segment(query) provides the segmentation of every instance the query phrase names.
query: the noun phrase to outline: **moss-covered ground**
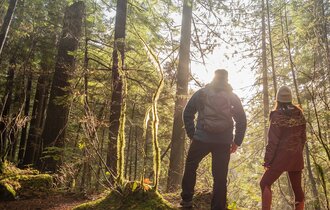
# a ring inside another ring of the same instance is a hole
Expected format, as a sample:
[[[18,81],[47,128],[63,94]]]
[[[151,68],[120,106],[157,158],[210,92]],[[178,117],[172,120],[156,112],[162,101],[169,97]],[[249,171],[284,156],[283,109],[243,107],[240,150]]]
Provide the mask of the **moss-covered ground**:
[[[8,162],[3,164],[2,174],[0,174],[0,200],[14,200],[17,198],[33,198],[37,197],[46,196],[50,191],[52,187],[53,183],[52,177],[48,174],[41,174],[36,170],[30,169],[22,170],[17,168]]]
[[[163,198],[157,191],[155,191],[148,186],[143,184],[143,185],[137,182],[127,183],[123,188],[119,188],[116,190],[109,192],[108,195],[95,201],[89,202],[78,206],[73,210],[87,210],[91,209],[96,210],[148,210],[172,210],[177,209],[170,204],[165,200]]]
[[[67,195],[62,192],[57,192],[52,188],[53,184],[52,177],[47,174],[41,174],[37,171],[32,169],[21,170],[6,162],[2,167],[2,175],[0,172],[0,209],[56,209],[61,210],[65,209],[86,210],[159,210],[175,210],[179,209],[180,196],[179,193],[165,194],[161,195],[156,191],[152,189],[149,185],[138,182],[130,182],[108,193],[104,193],[102,197],[96,200],[90,201],[93,199],[91,196],[78,198],[74,196]],[[196,192],[193,202],[194,204],[194,210],[209,210],[210,206],[212,194],[207,190],[202,192]],[[238,209],[234,203],[230,204],[229,209]]]

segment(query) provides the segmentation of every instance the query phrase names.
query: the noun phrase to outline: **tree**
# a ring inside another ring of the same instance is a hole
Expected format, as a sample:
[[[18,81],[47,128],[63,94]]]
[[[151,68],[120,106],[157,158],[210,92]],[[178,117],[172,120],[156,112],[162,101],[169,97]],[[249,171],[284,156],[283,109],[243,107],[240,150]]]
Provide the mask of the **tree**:
[[[273,85],[274,93],[274,98],[276,97],[277,89],[277,79],[275,67],[274,60],[273,44],[272,39],[271,27],[270,20],[270,15],[269,0],[266,0],[266,4],[267,16],[268,29],[269,45],[271,58],[272,74]]]
[[[167,191],[173,191],[177,190],[179,185],[180,185],[183,174],[184,156],[185,134],[183,122],[182,117],[183,110],[185,105],[187,101],[188,91],[189,72],[190,56],[191,27],[192,18],[192,14],[193,0],[184,0],[182,14],[181,34],[179,54],[179,60],[177,78],[176,99],[175,103],[174,118],[172,134],[171,145],[170,161],[168,173],[167,187]]]
[[[7,74],[7,79],[6,83],[5,94],[2,100],[3,107],[1,107],[0,124],[0,156],[1,160],[0,161],[4,161],[7,155],[12,144],[9,138],[8,137],[9,130],[11,129],[11,125],[10,121],[12,121],[11,117],[10,116],[10,109],[12,105],[12,99],[14,83],[14,77],[16,66],[16,57],[12,56],[11,60],[10,58],[10,63]]]
[[[36,82],[33,104],[31,117],[24,158],[23,159],[23,165],[31,164],[35,165],[41,156],[42,148],[41,139],[42,131],[44,126],[46,110],[48,103],[49,95],[49,91],[51,84],[51,76],[54,70],[55,64],[56,49],[58,42],[58,38],[61,34],[60,27],[58,27],[63,21],[63,17],[55,12],[53,11],[61,11],[65,9],[64,3],[52,0],[48,0],[40,10],[46,11],[45,14],[40,14],[34,18],[37,26],[36,31],[40,31],[40,33],[36,32],[37,40],[40,44],[38,50],[40,53],[40,65],[38,65],[41,71],[37,72],[38,78]]]
[[[0,56],[2,52],[2,50],[4,46],[8,31],[9,31],[12,19],[16,8],[17,2],[19,0],[10,0],[8,9],[6,15],[4,19],[4,21],[1,27],[0,34]]]
[[[110,109],[109,126],[109,139],[106,164],[112,175],[112,177],[116,177],[118,174],[118,153],[123,149],[118,147],[118,143],[120,124],[120,118],[122,113],[123,93],[123,75],[124,71],[125,51],[125,38],[126,22],[127,0],[118,0],[116,10],[115,30],[114,35],[114,45],[112,57],[112,92]],[[112,183],[114,183],[114,179],[112,179]]]
[[[266,13],[265,0],[262,0],[261,3],[262,10],[261,14],[262,28],[262,73],[263,77],[262,81],[263,91],[263,96],[264,116],[264,141],[267,142],[267,136],[268,126],[267,126],[269,111],[269,95],[268,88],[269,90],[268,83],[268,69],[267,65],[266,38],[266,32],[265,15]]]
[[[67,8],[65,14],[62,34],[58,49],[57,60],[55,66],[55,71],[51,88],[50,95],[45,124],[42,136],[43,146],[43,151],[48,150],[48,156],[45,157],[43,161],[39,166],[44,170],[55,172],[58,168],[59,164],[61,161],[61,156],[64,145],[65,132],[69,115],[71,90],[70,85],[70,80],[75,68],[75,57],[71,54],[77,50],[79,39],[81,35],[82,21],[85,7],[83,2],[76,2]]]

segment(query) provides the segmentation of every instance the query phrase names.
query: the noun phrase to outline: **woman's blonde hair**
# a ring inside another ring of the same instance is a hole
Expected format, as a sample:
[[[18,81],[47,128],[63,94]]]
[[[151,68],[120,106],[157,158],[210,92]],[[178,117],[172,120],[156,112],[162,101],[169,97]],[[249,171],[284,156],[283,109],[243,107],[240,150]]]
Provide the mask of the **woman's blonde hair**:
[[[274,111],[277,110],[283,110],[286,115],[291,115],[291,109],[290,111],[289,106],[292,106],[296,108],[302,112],[303,111],[301,107],[298,105],[296,105],[291,102],[282,102],[276,101],[274,109]]]

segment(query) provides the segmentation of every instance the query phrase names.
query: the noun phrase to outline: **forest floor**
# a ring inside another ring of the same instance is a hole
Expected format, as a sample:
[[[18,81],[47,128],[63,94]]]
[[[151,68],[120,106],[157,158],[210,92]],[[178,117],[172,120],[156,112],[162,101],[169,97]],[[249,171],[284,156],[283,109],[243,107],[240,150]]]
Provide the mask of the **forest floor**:
[[[78,205],[92,200],[95,199],[95,195],[89,198],[85,197],[78,197],[73,195],[59,194],[54,194],[56,195],[51,195],[47,197],[42,198],[26,199],[11,201],[0,201],[0,209],[3,210],[70,210],[74,207]]]
[[[0,201],[0,209],[3,210],[70,210],[74,207],[80,204],[88,202],[99,198],[102,195],[96,195],[88,197],[84,196],[85,197],[68,194],[54,194],[43,198],[25,199],[13,201]],[[210,193],[205,192],[201,192],[196,195],[194,199],[194,209],[202,210],[205,209],[209,209],[210,201]],[[179,207],[180,197],[178,194],[166,194],[162,196],[170,203],[175,207]]]

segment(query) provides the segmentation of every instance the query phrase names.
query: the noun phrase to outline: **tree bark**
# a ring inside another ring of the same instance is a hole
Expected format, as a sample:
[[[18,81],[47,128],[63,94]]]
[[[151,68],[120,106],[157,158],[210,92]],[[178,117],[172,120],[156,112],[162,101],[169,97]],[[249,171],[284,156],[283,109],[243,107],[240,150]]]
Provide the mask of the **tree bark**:
[[[129,180],[130,180],[131,167],[132,157],[132,153],[131,149],[133,145],[132,146],[132,142],[134,127],[136,126],[131,125],[129,129],[128,136],[127,144],[126,157],[125,164],[126,162],[125,169],[125,178]],[[135,113],[135,108],[136,104],[137,103],[133,102],[132,112],[131,117],[131,121],[134,121]],[[128,174],[129,171],[129,176]]]
[[[269,45],[271,57],[272,73],[273,86],[274,92],[274,99],[276,98],[277,90],[277,79],[275,67],[274,58],[273,48],[272,37],[270,21],[270,13],[269,4],[269,0],[266,0],[267,17],[268,29]]]
[[[112,175],[111,177],[116,177],[118,174],[118,169],[117,165],[118,159],[118,143],[120,123],[120,118],[122,109],[123,97],[123,79],[120,71],[124,70],[125,43],[127,7],[127,0],[118,0],[116,10],[115,30],[114,39],[114,46],[112,58],[112,91],[109,122],[110,122],[109,129],[109,139],[106,164]],[[111,179],[112,185],[116,180]]]
[[[8,124],[10,120],[9,118],[10,112],[10,107],[11,107],[14,82],[14,76],[16,65],[16,56],[13,56],[10,61],[10,62],[7,74],[7,79],[4,97],[2,101],[3,107],[1,107],[0,124],[0,144],[1,148],[0,149],[1,153],[0,154],[0,158],[1,158],[3,162],[8,153],[8,149],[10,145],[10,142],[8,142],[8,133],[7,128],[8,130]]]
[[[17,2],[17,0],[10,0],[8,9],[6,15],[4,19],[4,21],[1,27],[0,34],[0,55],[1,55],[5,42],[13,17],[16,8]]]
[[[36,91],[35,93],[32,111],[32,113],[29,131],[28,137],[26,145],[26,150],[23,161],[23,165],[34,164],[36,164],[37,158],[38,160],[37,154],[40,149],[41,145],[39,144],[44,118],[45,109],[47,101],[47,80],[48,76],[44,73],[42,73],[39,77],[37,81]]]
[[[60,150],[63,149],[64,145],[65,132],[67,124],[69,112],[69,106],[71,93],[70,82],[75,66],[75,57],[69,53],[76,51],[81,33],[82,20],[84,13],[84,9],[85,7],[83,2],[76,2],[66,9],[62,34],[59,44],[57,59],[55,66],[55,71],[51,88],[50,97],[46,118],[45,125],[42,135],[43,149],[44,150],[48,147],[56,147]],[[58,151],[54,151],[49,154],[53,157],[48,157],[44,159],[40,166],[45,171],[55,172],[61,162],[62,152]]]
[[[268,78],[267,56],[266,41],[266,32],[265,15],[266,11],[265,4],[265,0],[262,0],[262,47],[262,62],[263,88],[263,96],[264,116],[264,138],[265,146],[267,143],[268,121],[269,111],[269,105]]]
[[[184,0],[182,15],[181,36],[180,43],[179,56],[179,60],[177,78],[176,99],[175,103],[174,118],[172,133],[171,146],[170,160],[168,173],[167,186],[167,191],[172,192],[176,191],[180,185],[183,174],[184,158],[185,132],[182,118],[182,114],[187,101],[188,89],[189,75],[190,53],[191,31],[192,14],[193,0]]]
[[[42,71],[38,78],[37,83],[33,106],[29,132],[27,141],[26,150],[25,157],[24,155],[23,165],[31,164],[36,165],[40,164],[40,160],[42,150],[42,146],[41,137],[43,129],[45,122],[45,117],[49,99],[49,95],[51,84],[51,78],[50,76],[53,72],[54,66],[56,61],[55,59],[56,53],[56,48],[58,44],[58,37],[61,35],[57,28],[61,21],[64,21],[60,17],[52,12],[53,8],[58,6],[58,1],[51,0],[47,0],[47,4],[46,9],[48,14],[47,15],[51,24],[51,27],[48,27],[45,32],[49,36],[45,36],[40,42],[42,42],[41,49],[41,58],[40,67]]]
[[[28,75],[26,88],[25,95],[24,115],[26,117],[30,116],[29,115],[30,107],[30,100],[32,85],[32,73],[30,68]],[[20,167],[24,157],[27,137],[27,127],[28,125],[27,122],[23,128],[22,127],[21,136],[19,150],[18,157]]]
[[[133,180],[136,180],[137,178],[138,162],[138,126],[135,126],[135,149],[134,164],[134,176]]]

